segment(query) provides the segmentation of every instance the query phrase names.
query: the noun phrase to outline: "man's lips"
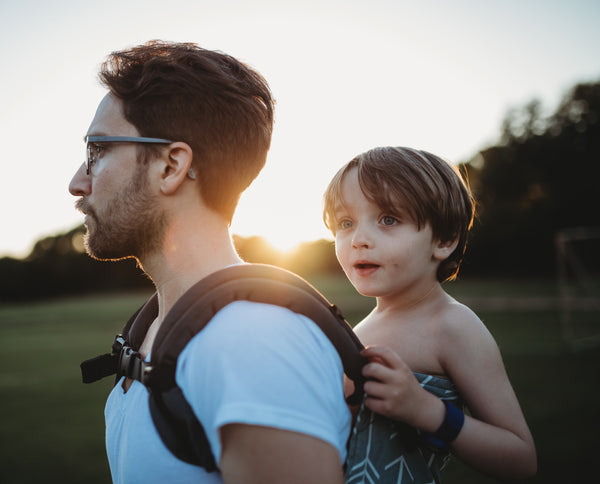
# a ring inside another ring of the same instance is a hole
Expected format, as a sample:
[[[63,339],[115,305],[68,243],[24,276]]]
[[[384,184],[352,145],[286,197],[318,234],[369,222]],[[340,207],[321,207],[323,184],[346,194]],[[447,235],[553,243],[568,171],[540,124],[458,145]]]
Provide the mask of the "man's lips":
[[[75,204],[75,208],[82,213],[85,214],[89,211],[89,207],[86,201],[82,198],[81,198],[77,200]]]
[[[86,200],[82,199],[80,199],[76,202],[75,207],[76,209],[85,215],[90,217],[94,217],[95,215],[94,211]]]
[[[94,210],[91,207],[87,201],[83,199],[79,199],[75,205],[76,209],[85,215],[83,224],[87,227],[89,227],[91,221],[96,219]]]

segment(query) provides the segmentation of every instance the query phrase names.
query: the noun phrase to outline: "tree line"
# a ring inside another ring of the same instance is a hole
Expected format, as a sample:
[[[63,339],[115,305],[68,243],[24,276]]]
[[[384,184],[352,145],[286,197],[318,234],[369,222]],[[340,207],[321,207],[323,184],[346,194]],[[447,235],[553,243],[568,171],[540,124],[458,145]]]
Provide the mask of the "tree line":
[[[565,95],[554,113],[545,117],[541,102],[535,99],[522,106],[508,111],[500,127],[500,135],[497,143],[480,151],[458,167],[466,176],[477,201],[477,214],[460,277],[480,276],[553,276],[556,270],[554,240],[558,231],[579,226],[600,226],[600,211],[596,193],[600,159],[600,82],[577,84]],[[109,263],[95,261],[82,252],[83,225],[66,233],[39,240],[25,259],[0,258],[0,301],[25,300],[93,292],[150,289],[152,284],[132,260]],[[279,265],[307,277],[324,274],[341,274],[331,241],[323,240],[303,243],[292,253],[283,253],[276,250],[260,237],[234,237],[236,248],[245,260]]]
[[[600,174],[600,82],[575,85],[564,97],[554,113],[544,118],[541,103],[535,99],[522,107],[508,112],[502,124],[499,144],[483,150],[464,165],[478,203],[478,214],[465,261],[465,273],[487,275],[549,276],[556,272],[555,238],[558,231],[580,227],[600,227],[600,214],[597,196],[597,181]]]

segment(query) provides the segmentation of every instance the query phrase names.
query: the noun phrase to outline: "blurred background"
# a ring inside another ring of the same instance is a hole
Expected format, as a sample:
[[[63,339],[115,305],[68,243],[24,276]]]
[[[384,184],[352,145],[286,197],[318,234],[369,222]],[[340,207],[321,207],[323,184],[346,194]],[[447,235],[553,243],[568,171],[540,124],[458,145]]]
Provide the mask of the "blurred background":
[[[153,288],[132,260],[102,264],[84,255],[82,219],[66,186],[85,155],[82,138],[104,93],[96,79],[97,67],[109,52],[155,38],[193,42],[234,55],[258,69],[267,78],[277,99],[275,131],[267,168],[243,196],[233,226],[235,245],[245,260],[275,264],[303,275],[341,308],[353,325],[373,307],[373,301],[358,295],[346,281],[335,259],[332,240],[321,222],[321,195],[333,173],[353,156],[374,146],[403,145],[427,150],[453,161],[468,179],[478,203],[478,213],[458,281],[446,285],[446,290],[475,310],[495,336],[538,446],[540,470],[534,483],[574,482],[592,477],[600,395],[595,385],[600,365],[600,216],[597,195],[600,155],[600,3],[593,1],[386,1],[224,1],[118,2],[0,0],[0,37],[4,42],[0,81],[0,139],[4,148],[0,186],[2,233],[0,243],[0,379],[0,482],[110,482],[103,446],[103,404],[111,382],[81,386],[78,362],[108,350],[114,335]],[[492,482],[452,460],[444,480],[449,483]]]

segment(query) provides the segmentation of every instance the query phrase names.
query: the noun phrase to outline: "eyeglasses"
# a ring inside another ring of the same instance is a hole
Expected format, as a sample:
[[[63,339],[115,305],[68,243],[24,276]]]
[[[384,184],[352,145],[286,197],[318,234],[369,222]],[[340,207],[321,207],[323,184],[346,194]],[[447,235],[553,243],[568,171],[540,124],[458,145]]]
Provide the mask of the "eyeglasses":
[[[160,138],[140,137],[118,136],[86,136],[84,139],[86,143],[86,151],[87,155],[85,163],[86,165],[86,174],[90,175],[92,166],[98,161],[98,157],[104,148],[102,145],[108,143],[126,143],[159,144],[171,144],[172,141]]]

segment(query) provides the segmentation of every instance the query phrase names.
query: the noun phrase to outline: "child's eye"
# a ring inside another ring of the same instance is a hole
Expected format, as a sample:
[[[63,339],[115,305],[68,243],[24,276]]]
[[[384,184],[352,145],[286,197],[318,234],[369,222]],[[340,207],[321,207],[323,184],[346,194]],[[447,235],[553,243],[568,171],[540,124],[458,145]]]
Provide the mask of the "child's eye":
[[[352,226],[352,222],[350,220],[346,219],[338,222],[338,228],[342,230],[347,229],[348,229]]]
[[[380,219],[381,224],[384,225],[389,226],[397,224],[399,222],[397,218],[390,216],[386,216],[388,215],[384,216]]]

